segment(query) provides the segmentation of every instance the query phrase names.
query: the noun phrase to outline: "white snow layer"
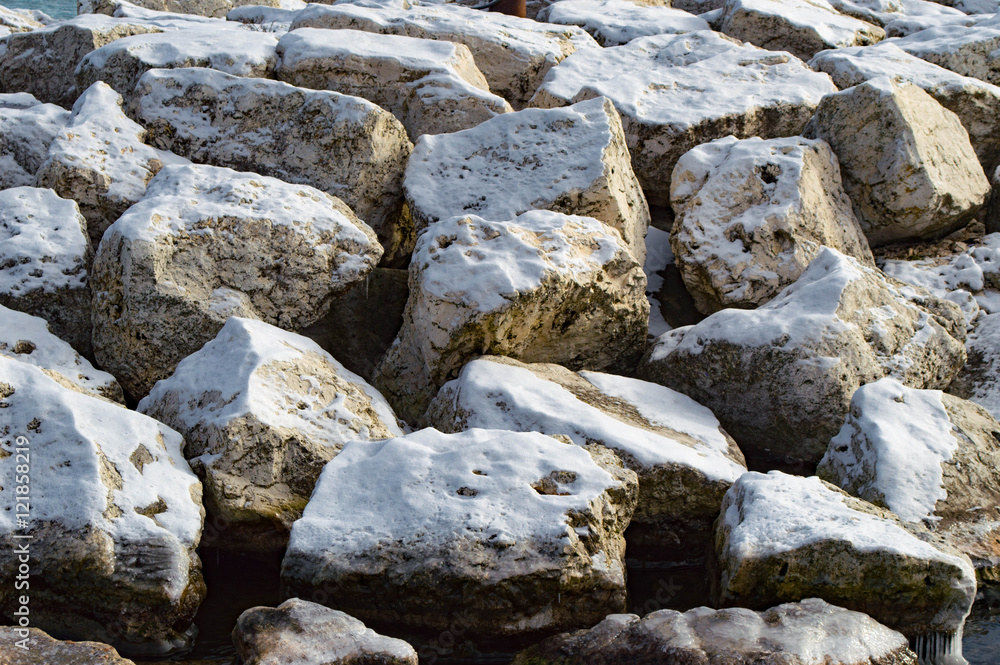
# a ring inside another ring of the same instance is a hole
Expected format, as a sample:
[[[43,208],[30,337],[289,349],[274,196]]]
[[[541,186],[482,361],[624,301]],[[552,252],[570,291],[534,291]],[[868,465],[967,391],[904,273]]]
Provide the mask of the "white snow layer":
[[[575,25],[582,27],[605,46],[621,45],[637,38],[661,34],[677,34],[701,30],[710,30],[710,26],[704,19],[681,10],[666,6],[642,5],[626,0],[560,0],[545,7],[540,11],[537,20],[554,24]]]

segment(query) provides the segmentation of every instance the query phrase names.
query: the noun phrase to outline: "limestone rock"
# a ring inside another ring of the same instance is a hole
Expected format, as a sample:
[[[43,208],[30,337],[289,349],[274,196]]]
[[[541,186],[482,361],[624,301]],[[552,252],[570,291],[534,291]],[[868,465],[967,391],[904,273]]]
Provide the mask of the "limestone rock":
[[[249,4],[273,7],[279,7],[281,4],[280,0],[131,0],[133,4],[147,9],[165,12],[173,12],[220,18],[225,18],[234,7]],[[99,4],[102,0],[90,0]]]
[[[578,49],[598,49],[598,44],[583,30],[574,26],[555,26],[497,13],[486,13],[454,4],[419,4],[383,2],[376,0],[362,4],[342,3],[331,6],[311,3],[292,24],[293,29],[306,27],[336,29],[354,29],[372,32],[455,42],[468,46],[491,91],[505,98],[518,110],[524,107],[550,69]]]
[[[602,369],[631,363],[644,346],[648,314],[644,273],[617,233],[594,219],[533,210],[507,222],[488,221],[475,216],[459,217],[433,224],[418,240],[410,266],[410,292],[399,336],[377,367],[373,381],[405,421],[417,422],[441,385],[453,378],[474,354],[506,355],[528,362],[553,362],[574,369]]]
[[[49,323],[54,333],[69,343],[79,352],[86,356],[91,355],[90,291],[87,271],[92,253],[87,234],[87,225],[75,202],[60,198],[52,190],[29,187],[17,187],[0,191],[0,305],[41,317]]]
[[[1000,14],[980,20],[975,20],[971,26],[966,20],[930,27],[895,41],[897,46],[908,53],[960,74],[979,79],[1000,86]]]
[[[103,82],[97,82],[83,93],[74,106],[69,122],[50,145],[48,156],[36,174],[36,185],[54,190],[61,197],[75,200],[87,222],[88,233],[93,247],[98,246],[106,228],[142,197],[149,181],[163,165],[156,152],[144,143],[147,131],[124,115],[121,109],[121,96]]]
[[[614,375],[591,372],[577,374],[555,364],[525,364],[500,356],[488,356],[468,362],[457,379],[444,384],[425,415],[429,425],[446,432],[459,432],[471,428],[500,429],[568,436],[575,444],[585,446],[596,443],[613,450],[639,478],[639,502],[627,535],[630,556],[641,549],[655,553],[658,559],[696,560],[707,550],[723,494],[746,469],[743,455],[709,410],[683,395],[658,385]]]
[[[762,140],[758,138],[739,140],[729,136],[695,148],[680,158],[673,172],[671,187],[675,220],[670,239],[676,263],[698,309],[707,315],[726,307],[753,308],[771,299],[782,289],[794,282],[826,245],[873,268],[875,264],[866,239],[852,211],[851,203],[842,187],[837,158],[824,141],[798,138]]]
[[[241,614],[233,631],[234,641],[238,656],[245,665],[275,665],[279,663],[293,661],[302,665],[361,665],[365,663],[377,663],[381,665],[418,665],[417,652],[404,641],[380,635],[350,615],[293,597],[275,608],[257,607],[246,610]]]
[[[51,665],[55,663],[62,665],[135,665],[133,661],[120,657],[113,647],[96,642],[84,642],[62,641],[54,639],[41,630],[32,627],[26,628],[2,627],[0,631],[0,654],[8,665]],[[27,638],[27,649],[23,649],[17,644]]]
[[[825,247],[797,281],[757,310],[724,309],[695,325],[676,329],[662,335],[640,364],[639,377],[679,390],[712,410],[751,462],[811,470],[825,452],[830,439],[840,429],[854,391],[864,384],[889,375],[912,387],[940,389],[948,385],[964,363],[965,319],[956,305],[886,278],[882,273]]]
[[[632,253],[642,262],[645,254],[644,238],[651,217],[643,192],[632,170],[629,153],[617,111],[609,100],[600,98],[557,109],[528,109],[489,120],[477,127],[462,132],[420,138],[408,164],[404,184],[405,193],[418,233],[434,222],[458,215],[474,214],[489,220],[507,220],[530,210],[542,209],[594,218],[619,231]]]
[[[140,402],[137,410],[179,431],[185,438],[184,453],[205,485],[205,503],[210,517],[227,525],[215,546],[252,551],[282,550],[293,521],[299,518],[323,465],[335,456],[346,441],[390,438],[403,435],[389,406],[373,387],[349,371],[310,340],[259,321],[232,317],[213,340],[182,361],[170,377],[157,383],[149,395]]]
[[[36,30],[42,29],[46,26],[26,12],[22,13],[16,10],[5,7],[0,7],[0,29],[5,29],[8,33],[30,32]]]
[[[668,204],[671,172],[677,160],[687,151],[707,141],[725,136],[774,138],[799,134],[823,96],[836,90],[828,76],[811,70],[802,62],[788,54],[769,52],[707,30],[677,35],[662,35],[636,39],[622,46],[576,52],[550,71],[530,103],[535,107],[551,108],[602,96],[610,98],[620,114],[634,169],[650,204]]]
[[[964,226],[982,207],[990,190],[988,181],[958,117],[917,86],[880,77],[824,98],[806,130],[806,136],[827,140],[839,158],[844,187],[854,204],[855,212],[872,246],[917,239],[940,237]]]
[[[85,55],[114,41],[128,36],[160,32],[160,28],[122,19],[88,14],[78,16],[42,29],[9,36],[6,40],[6,50],[0,53],[0,92],[29,92],[43,102],[56,104],[70,108],[79,94],[74,77],[74,69]]]
[[[165,166],[149,184],[145,197],[108,229],[95,258],[92,279],[94,295],[94,344],[97,361],[118,378],[126,392],[137,399],[146,395],[156,381],[170,376],[179,361],[213,338],[230,316],[252,317],[292,331],[310,324],[323,314],[330,298],[364,278],[382,255],[373,231],[355,217],[343,202],[313,188],[285,183],[272,178],[210,166]]]
[[[70,113],[54,104],[43,104],[27,93],[0,95],[0,139],[0,189],[35,185],[36,173],[45,160],[51,143],[69,121]]]
[[[715,610],[702,606],[683,613],[672,610],[659,610],[641,618],[632,614],[610,616],[593,628],[555,636],[519,654],[511,665],[617,665],[621,663],[661,662],[664,654],[677,663],[744,662],[760,665],[829,665],[918,665],[917,657],[908,648],[906,637],[863,614],[831,605],[817,598],[809,598],[796,603],[786,603],[761,612],[738,608]]]
[[[302,518],[295,523],[282,567],[282,580],[293,594],[301,596],[320,589],[334,589],[337,607],[368,623],[379,622],[426,630],[444,630],[458,619],[468,639],[501,638],[510,646],[539,633],[587,626],[625,607],[623,532],[635,507],[637,486],[634,473],[621,468],[615,455],[596,445],[589,451],[541,434],[474,429],[455,435],[428,429],[383,442],[350,442],[324,469]]]
[[[13,498],[17,465],[25,462],[20,453],[30,454],[30,508],[27,527],[19,526],[14,511],[0,511],[0,581],[0,608],[7,617],[18,607],[15,585],[17,535],[31,534],[31,625],[69,638],[107,642],[122,652],[145,650],[150,653],[164,653],[189,645],[191,634],[186,632],[205,593],[196,549],[200,538],[204,514],[201,504],[201,485],[181,455],[182,437],[155,420],[61,386],[35,367],[0,356],[3,407],[0,411],[0,483]]]
[[[130,112],[149,132],[149,142],[158,148],[169,150],[200,163],[249,170],[290,182],[310,185],[339,198],[376,231],[388,259],[400,259],[413,249],[412,223],[403,207],[403,174],[412,146],[402,125],[392,115],[369,101],[332,92],[297,88],[281,82],[243,78],[199,67],[148,71],[137,84]]]
[[[935,3],[920,0],[896,0],[829,0],[829,4],[838,12],[883,28],[893,21],[904,17],[913,9],[914,5],[935,5]],[[949,9],[937,4],[943,9]]]
[[[977,581],[968,557],[950,549],[941,541],[912,527],[912,533],[892,513],[850,496],[816,477],[804,478],[773,471],[767,474],[751,472],[741,477],[726,495],[716,530],[716,551],[720,573],[718,603],[761,609],[778,603],[818,597],[830,603],[861,612],[911,638],[942,633],[945,638],[958,636],[975,597]]]
[[[726,0],[719,30],[728,35],[771,50],[787,51],[806,61],[821,50],[873,44],[885,38],[885,33],[882,28],[838,12],[827,0]]]
[[[560,0],[549,5],[539,12],[537,20],[560,25],[578,25],[596,38],[599,44],[606,47],[624,44],[636,38],[661,34],[673,34],[710,29],[708,23],[702,18],[669,6],[640,4],[627,0]]]

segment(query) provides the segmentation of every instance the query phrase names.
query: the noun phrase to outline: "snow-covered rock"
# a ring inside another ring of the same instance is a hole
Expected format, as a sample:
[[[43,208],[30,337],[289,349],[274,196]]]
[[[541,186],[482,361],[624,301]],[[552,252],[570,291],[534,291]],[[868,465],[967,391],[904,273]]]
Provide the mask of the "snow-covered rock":
[[[786,603],[761,612],[740,608],[716,610],[701,606],[683,613],[673,610],[659,610],[642,617],[631,614],[610,616],[592,629],[558,635],[517,655],[512,665],[610,665],[616,663],[661,662],[664,654],[677,663],[751,662],[755,665],[783,665],[793,662],[798,665],[917,665],[917,658],[908,648],[907,640],[903,635],[880,624],[866,615],[831,605],[818,598],[809,598],[797,603]]]
[[[342,612],[293,597],[275,608],[255,607],[244,611],[238,619],[233,632],[237,655],[245,665],[269,665],[285,662],[293,662],[303,665],[351,665],[363,663],[377,663],[381,665],[418,665],[417,652],[407,642],[381,635],[368,628],[360,621]]]
[[[872,246],[943,236],[965,225],[981,208],[990,192],[990,185],[960,119],[916,85],[878,77],[824,98],[805,131],[806,136],[827,140],[839,158],[844,187],[854,204],[855,213]]]
[[[637,491],[635,473],[621,468],[618,459],[604,447],[581,448],[542,434],[474,429],[455,435],[428,429],[382,442],[351,442],[325,466],[302,518],[293,525],[290,542],[282,564],[282,581],[295,596],[334,587],[336,606],[361,620],[427,630],[444,630],[458,620],[467,638],[505,638],[508,644],[535,634],[588,626],[625,607],[623,532],[634,510]]]
[[[341,199],[365,222],[376,231],[388,259],[405,255],[413,248],[412,222],[403,209],[403,174],[412,146],[402,125],[390,113],[365,100],[333,92],[302,89],[281,82],[244,78],[200,67],[148,71],[138,82],[129,112],[148,130],[150,145],[180,154],[197,162],[248,170],[289,182],[310,185]]]
[[[88,233],[94,247],[98,246],[105,230],[132,205],[142,198],[148,182],[163,165],[156,152],[144,143],[146,130],[125,116],[121,108],[122,97],[105,83],[97,82],[83,93],[75,104],[69,122],[50,145],[47,158],[36,174],[36,186],[53,189],[60,197],[75,200],[87,222]]]
[[[852,395],[859,386],[889,375],[912,387],[942,389],[949,383],[965,362],[965,319],[956,305],[886,278],[882,273],[826,247],[796,282],[756,310],[725,309],[695,325],[675,329],[660,337],[639,366],[640,377],[683,392],[712,410],[750,460],[811,470],[825,452],[830,439],[841,428]]]
[[[580,26],[593,36],[603,46],[614,46],[624,44],[636,38],[662,34],[674,34],[711,29],[704,19],[684,11],[667,6],[638,4],[629,0],[560,0],[549,5],[539,12],[537,20],[555,24]]]
[[[91,395],[119,402],[124,402],[122,390],[113,376],[96,369],[65,341],[51,333],[45,320],[0,306],[0,354],[37,367],[63,386]]]
[[[970,27],[985,19],[981,16],[970,16],[958,10],[933,1],[921,0],[901,0],[904,7],[904,16],[896,17],[884,25],[888,37],[904,37],[924,30],[946,26],[957,26]]]
[[[280,0],[131,0],[131,4],[150,10],[165,12],[172,12],[219,18],[224,18],[235,7],[243,5],[257,5],[273,7],[280,7]],[[109,4],[103,0],[89,0],[94,6],[94,12],[105,13],[107,10],[101,11]]]
[[[986,172],[990,173],[1000,161],[1000,87],[980,80],[958,74],[906,53],[890,40],[874,46],[831,50],[819,54],[809,62],[811,66],[830,75],[837,86],[843,89],[858,85],[868,80],[887,76],[916,85],[932,96],[943,106],[957,115],[969,134],[970,140]]]
[[[951,385],[947,388],[948,392],[981,405],[995,418],[1000,419],[1000,313],[992,313],[981,317],[976,322],[976,327],[969,335],[966,342],[968,361]]]
[[[36,367],[0,356],[2,407],[0,411],[0,483],[12,499],[25,463],[30,466],[30,506],[26,527],[19,525],[17,509],[0,511],[0,581],[13,591],[18,563],[18,535],[31,535],[31,625],[74,639],[93,640],[130,648],[163,652],[188,645],[191,635],[186,632],[205,593],[196,549],[200,538],[204,514],[201,502],[201,485],[181,454],[182,437],[153,419],[59,385]],[[0,594],[0,609],[9,617],[17,606],[16,593]]]
[[[47,320],[55,334],[69,343],[79,352],[91,356],[90,292],[87,271],[92,254],[86,222],[74,201],[60,198],[52,190],[29,187],[17,187],[0,191],[0,304]]]
[[[142,75],[151,69],[164,68],[203,67],[219,70],[232,75],[254,78],[272,78],[275,66],[277,39],[273,34],[244,30],[220,20],[221,27],[196,26],[125,38],[93,51],[82,59],[77,69],[76,79],[79,90],[84,90],[98,80],[104,81],[122,95],[128,104],[131,100],[137,83]]]
[[[471,428],[499,429],[567,436],[578,445],[600,444],[614,451],[639,477],[639,500],[627,537],[631,555],[641,548],[655,553],[661,561],[671,556],[697,560],[707,549],[723,494],[746,469],[743,455],[709,410],[684,395],[658,385],[614,375],[591,372],[575,373],[554,364],[528,364],[498,356],[487,356],[468,363],[455,380],[445,383],[425,415],[428,425],[445,432],[459,432]]]
[[[144,197],[108,229],[95,257],[92,277],[95,355],[102,366],[118,378],[126,392],[137,399],[146,395],[157,380],[170,376],[179,361],[213,338],[230,316],[253,317],[289,330],[304,327],[322,316],[331,297],[349,288],[374,267],[382,253],[374,233],[339,200],[311,187],[289,184],[269,177],[206,166],[165,166],[150,183]]]
[[[827,75],[810,70],[804,63],[787,54],[766,51],[713,32],[702,31],[676,35],[662,35],[637,39],[619,47],[579,50],[551,70],[530,103],[535,107],[550,108],[601,96],[610,98],[620,113],[635,172],[650,203],[668,204],[671,171],[681,155],[703,142],[726,136],[774,138],[799,134],[823,96],[837,90]]]
[[[212,26],[217,26],[224,29],[232,26],[225,25],[224,20],[219,18],[213,18],[195,14],[156,10],[141,6],[125,0],[77,0],[78,14],[89,13],[97,13],[120,18],[136,19],[147,25],[152,25],[165,29],[175,29],[189,27],[196,24]]]
[[[963,22],[946,24],[928,28],[894,41],[899,48],[913,55],[963,75],[1000,85],[1000,14],[981,20],[977,20],[970,26]]]
[[[228,525],[215,545],[230,549],[261,551],[283,549],[292,523],[299,518],[322,468],[350,440],[384,439],[403,435],[389,406],[373,387],[349,371],[309,339],[258,321],[232,317],[213,340],[182,361],[170,377],[158,382],[137,410],[179,431],[185,438],[184,453],[205,485],[205,502],[210,518]]]
[[[873,44],[885,38],[885,31],[876,25],[840,13],[826,0],[726,0],[720,24],[720,31],[735,38],[747,41],[761,47],[777,51],[787,51],[800,58],[807,60],[821,50]]]
[[[609,99],[599,98],[561,109],[528,109],[489,120],[477,127],[456,133],[420,138],[406,168],[404,191],[418,234],[434,222],[460,215],[474,214],[489,220],[509,220],[526,211],[542,209],[595,218],[618,230],[634,255],[642,262],[645,254],[644,238],[650,219],[649,209],[632,167],[619,116]]]
[[[291,25],[293,29],[306,27],[336,29],[351,29],[460,43],[468,46],[491,91],[505,98],[516,108],[523,108],[550,69],[578,49],[597,49],[598,45],[583,29],[573,26],[556,26],[496,13],[486,13],[454,4],[415,4],[376,0],[364,3],[340,3],[333,6],[310,4]]]
[[[739,140],[731,136],[695,147],[677,162],[671,182],[672,204],[675,218],[670,240],[676,263],[699,310],[707,315],[726,307],[753,308],[771,299],[782,289],[794,282],[826,245],[869,266],[875,265],[866,239],[852,211],[851,202],[842,187],[837,158],[825,141],[796,138],[763,140],[758,138]]]
[[[279,7],[279,0],[275,7],[257,4],[253,4],[236,7],[226,14],[226,20],[241,22],[247,29],[256,30],[261,30],[278,33],[284,33],[290,31],[292,22],[296,19],[302,10],[301,8],[292,9]],[[306,3],[302,3],[303,8]]]
[[[716,549],[720,575],[717,600],[721,604],[763,609],[778,603],[817,597],[831,603],[864,613],[911,638],[933,635],[960,640],[963,623],[971,608],[976,592],[975,573],[968,557],[948,547],[942,540],[914,527],[907,528],[894,514],[845,493],[815,477],[803,478],[772,471],[767,474],[751,472],[742,476],[726,494],[716,531]]]
[[[998,165],[991,178],[992,191],[986,215],[985,222],[986,230],[991,233],[1000,232],[1000,165]],[[1000,156],[997,160],[1000,161]]]
[[[37,628],[16,628],[12,626],[0,627],[0,651],[7,659],[7,665],[51,665],[55,663],[62,665],[136,665],[133,661],[121,657],[113,647],[96,642],[59,641]],[[26,637],[28,648],[24,649],[17,645]]]
[[[979,405],[938,391],[909,389],[890,377],[861,387],[855,392],[845,424],[830,445],[816,472],[820,477],[869,502],[888,509],[905,522],[925,523],[970,557],[981,579],[1000,579],[1000,519],[991,508],[1000,504],[1000,424]]]
[[[829,0],[829,4],[838,12],[873,24],[883,28],[889,23],[896,19],[904,17],[908,10],[907,4],[920,3],[927,5],[936,4],[922,0]]]
[[[487,82],[476,66],[469,48],[462,44],[353,30],[331,30],[300,28],[282,37],[278,45],[279,60],[275,77],[292,84],[319,90],[331,90],[368,99],[394,114],[403,124],[413,140],[424,134],[440,134],[469,128],[513,109],[506,100],[490,92]]]
[[[28,32],[45,28],[44,24],[34,18],[26,12],[22,13],[0,5],[0,30],[4,30],[8,34],[22,32]]]
[[[527,362],[552,362],[572,368],[597,370],[630,365],[645,346],[648,312],[643,271],[616,231],[593,219],[546,211],[530,211],[510,221],[491,221],[475,216],[457,217],[431,225],[418,239],[409,270],[410,292],[399,336],[377,367],[373,381],[405,421],[417,422],[441,385],[457,376],[459,370],[475,354],[505,355]]]
[[[69,121],[70,113],[64,109],[53,104],[43,104],[28,93],[0,95],[0,164],[0,189],[35,185],[36,173],[45,160],[51,143]]]
[[[138,22],[99,15],[86,14],[34,31],[11,35],[5,41],[6,49],[0,52],[0,92],[29,92],[43,102],[53,103],[67,108],[71,107],[79,94],[74,77],[74,69],[83,57],[113,41],[133,35],[161,32],[159,27],[143,25]]]

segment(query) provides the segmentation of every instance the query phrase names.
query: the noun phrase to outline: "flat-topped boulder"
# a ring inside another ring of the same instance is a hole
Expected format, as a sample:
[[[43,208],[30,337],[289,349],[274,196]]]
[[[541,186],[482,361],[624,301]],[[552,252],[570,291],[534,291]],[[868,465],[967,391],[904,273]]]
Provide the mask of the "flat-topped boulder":
[[[55,662],[64,665],[135,665],[133,661],[121,657],[113,647],[96,642],[59,641],[37,628],[16,628],[12,626],[0,627],[0,651],[7,659],[8,665],[50,665]],[[26,648],[22,648],[19,643],[26,639]]]
[[[308,339],[259,321],[231,317],[213,340],[180,363],[172,375],[156,384],[150,394],[140,402],[137,410],[175,429],[185,437],[185,455],[205,485],[205,504],[210,518],[228,525],[213,545],[229,549],[257,551],[280,550],[285,546],[292,523],[299,518],[322,468],[350,440],[384,439],[403,435],[389,406],[377,391]]]
[[[934,26],[899,39],[894,42],[901,49],[913,55],[965,76],[977,78],[1000,86],[1000,15],[975,20],[971,26],[965,21]]]
[[[851,202],[843,188],[836,156],[825,141],[796,138],[762,140],[758,138],[739,140],[730,136],[694,148],[679,160],[674,170],[671,186],[674,223],[670,239],[675,262],[698,309],[706,315],[727,307],[753,308],[769,300],[795,281],[826,245],[873,268],[875,264],[868,243],[852,210]]]
[[[333,5],[309,4],[291,25],[292,29],[307,27],[337,29],[354,29],[379,33],[455,42],[468,46],[491,91],[505,98],[517,109],[524,107],[550,69],[578,49],[598,49],[598,45],[583,29],[573,26],[555,26],[497,13],[486,13],[456,4],[415,4],[374,0],[364,3],[342,3]]]
[[[70,113],[64,109],[53,104],[43,104],[28,93],[0,94],[0,164],[0,189],[34,185],[37,171],[45,161],[51,143],[69,121]]]
[[[200,67],[149,71],[139,80],[129,112],[148,130],[148,143],[202,163],[249,170],[290,182],[310,185],[341,199],[377,233],[388,260],[404,257],[413,247],[413,225],[403,207],[403,174],[412,146],[402,125],[393,115],[364,99],[334,92],[310,90],[275,81],[239,77]]]
[[[47,321],[55,334],[69,343],[79,352],[91,356],[90,288],[88,282],[88,270],[92,253],[87,233],[87,224],[74,201],[60,198],[53,190],[29,187],[17,187],[0,191],[0,305],[40,317]]]
[[[18,561],[18,535],[31,535],[31,625],[73,639],[104,641],[124,652],[141,651],[164,654],[190,645],[192,633],[187,630],[205,593],[197,550],[204,516],[201,500],[201,485],[181,454],[182,436],[158,422],[109,402],[63,387],[36,367],[0,356],[0,373],[3,377],[0,431],[5,432],[0,448],[0,483],[12,493],[26,455],[30,457],[30,508],[27,516],[10,511],[0,512],[0,577],[8,591],[0,595],[0,608],[9,617],[20,605],[14,587]]]
[[[613,450],[639,478],[638,504],[627,535],[630,556],[644,550],[661,560],[671,557],[681,560],[696,560],[707,551],[723,494],[747,468],[741,451],[708,409],[686,396],[658,385],[615,375],[585,371],[578,374],[554,364],[528,364],[498,356],[484,356],[465,365],[457,379],[444,384],[425,416],[429,425],[446,432],[459,432],[469,428],[500,429],[567,436],[580,447],[596,443]]]
[[[233,8],[248,4],[273,7],[280,7],[280,0],[131,0],[131,4],[150,10],[165,12],[171,12],[219,18],[225,18]],[[111,4],[105,0],[84,0],[92,3],[96,13],[108,13],[105,7]]]
[[[330,30],[301,28],[284,35],[278,43],[279,60],[275,77],[292,84],[319,90],[331,90],[368,99],[393,113],[404,125],[413,140],[422,135],[452,132],[475,126],[489,119],[512,110],[506,100],[490,92],[487,82],[476,66],[469,48],[463,44],[352,30]]]
[[[570,216],[548,211],[529,211],[510,221],[489,221],[476,216],[458,217],[436,223],[418,238],[410,268],[410,292],[399,336],[377,367],[373,381],[405,421],[416,423],[442,384],[456,377],[462,366],[476,354],[506,355],[527,362],[552,362],[576,369],[600,370],[631,365],[644,347],[648,315],[644,272],[616,231],[591,218]]]
[[[625,607],[623,532],[634,510],[637,490],[635,474],[620,467],[614,455],[598,445],[588,450],[542,434],[473,429],[455,435],[427,429],[383,442],[351,442],[325,466],[301,520],[295,522],[282,566],[282,580],[292,594],[308,597],[313,590],[336,589],[335,603],[344,611],[368,623],[379,622],[425,631],[445,631],[456,619],[464,627],[464,639],[497,639],[510,647],[541,633],[588,626]]]
[[[724,309],[697,324],[675,329],[661,336],[640,364],[639,376],[683,392],[712,410],[752,463],[811,470],[826,451],[828,442],[842,426],[853,393],[859,386],[889,375],[912,387],[940,389],[946,387],[965,363],[965,320],[958,306],[885,277],[881,272],[825,247],[795,283],[755,310]]]
[[[88,233],[93,247],[98,246],[105,230],[132,205],[142,198],[149,181],[162,166],[157,153],[143,142],[147,134],[144,128],[128,118],[121,109],[122,97],[105,83],[97,82],[83,93],[74,106],[69,122],[50,145],[47,158],[36,174],[36,185],[54,190],[59,196],[76,201],[87,222]]]
[[[559,109],[527,109],[488,120],[478,127],[451,134],[421,137],[407,166],[404,186],[407,200],[418,234],[432,223],[458,215],[474,214],[490,220],[506,220],[531,210],[542,209],[594,218],[619,231],[631,251],[641,262],[645,254],[644,238],[651,217],[643,192],[633,172],[619,116],[609,99],[599,98]]]
[[[710,29],[709,24],[702,18],[681,10],[662,5],[637,3],[630,0],[561,0],[548,5],[538,13],[537,20],[558,25],[576,25],[586,30],[603,46],[618,46],[637,38],[661,34],[675,34]]]
[[[179,361],[213,339],[230,316],[252,317],[292,331],[312,323],[324,313],[330,298],[363,279],[383,254],[373,231],[357,218],[343,202],[314,188],[282,182],[273,178],[212,166],[165,166],[150,183],[144,197],[108,229],[95,257],[92,280],[95,355],[102,367],[113,373],[135,400],[145,396],[156,381],[170,376]]]
[[[725,136],[774,138],[799,134],[823,96],[837,90],[827,75],[813,71],[792,55],[767,51],[707,30],[677,35],[662,35],[636,39],[622,46],[578,51],[551,70],[532,100],[532,106],[547,108],[562,106],[600,96],[609,97],[619,111],[636,174],[650,203],[668,204],[671,171],[682,154],[704,142]]]

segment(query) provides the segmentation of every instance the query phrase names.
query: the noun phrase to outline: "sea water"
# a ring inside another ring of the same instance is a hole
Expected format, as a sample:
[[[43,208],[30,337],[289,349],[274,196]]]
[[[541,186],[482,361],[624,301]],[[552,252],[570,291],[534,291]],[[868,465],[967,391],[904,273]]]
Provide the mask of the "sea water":
[[[0,0],[0,4],[10,8],[18,8],[35,9],[40,10],[54,18],[67,18],[76,15],[76,0]]]

